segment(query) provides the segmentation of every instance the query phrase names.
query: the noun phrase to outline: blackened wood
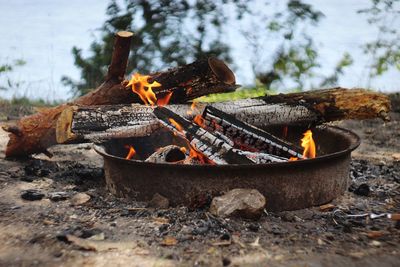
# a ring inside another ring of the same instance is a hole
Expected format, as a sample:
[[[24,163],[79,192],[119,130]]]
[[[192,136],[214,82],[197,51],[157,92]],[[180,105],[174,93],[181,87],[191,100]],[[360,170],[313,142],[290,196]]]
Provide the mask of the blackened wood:
[[[163,107],[158,107],[153,110],[155,115],[161,123],[169,129],[181,135],[188,140],[193,147],[204,155],[210,160],[216,164],[252,164],[253,162],[246,157],[237,153],[233,149],[233,147],[220,138],[202,128],[168,109]]]
[[[228,92],[234,91],[238,87],[235,83],[235,75],[223,61],[212,57],[205,59],[199,60],[187,65],[181,66],[164,71],[150,74],[149,83],[156,81],[161,84],[161,87],[153,88],[158,98],[163,96],[170,92],[173,92],[169,103],[184,103],[204,95],[215,93]]]
[[[178,115],[169,109],[160,107],[155,109],[154,113],[163,125],[176,132],[181,134],[190,141],[190,144],[212,161],[217,164],[254,164],[287,161],[285,159],[263,153],[256,153],[241,150],[233,147],[233,143],[220,133],[216,135]]]
[[[217,109],[211,106],[207,106],[203,114],[204,123],[208,130],[220,132],[232,140],[238,148],[244,148],[251,149],[258,152],[263,152],[274,155],[287,158],[293,157],[302,158],[301,149],[292,144],[277,137],[259,128],[253,126],[237,119],[233,116]]]
[[[386,96],[378,93],[374,93],[364,90],[347,90],[335,88],[330,90],[324,90],[321,94],[317,91],[305,92],[307,101],[303,101],[299,100],[298,92],[294,96],[298,102],[282,103],[278,103],[278,98],[272,96],[255,99],[248,99],[228,102],[214,103],[209,105],[231,115],[237,119],[255,127],[263,128],[271,126],[290,126],[295,125],[308,126],[317,125],[335,119],[345,119],[360,118],[358,113],[342,112],[342,117],[338,117],[338,112],[341,108],[343,101],[335,102],[326,102],[316,101],[319,97],[313,98],[309,95],[313,92],[318,96],[332,94],[332,99],[338,99],[337,94],[343,94],[339,99],[347,98],[349,102],[354,101],[353,110],[364,110],[364,116],[371,118],[381,117],[384,113],[389,112],[390,108],[389,101]],[[100,123],[101,127],[113,125],[106,130],[96,131],[86,126],[83,121],[81,124],[83,128],[70,129],[74,121],[73,113],[79,117],[79,113],[88,107],[80,107],[75,110],[65,110],[72,114],[64,119],[60,119],[57,129],[57,137],[60,143],[66,143],[75,140],[84,139],[82,135],[87,135],[92,132],[91,138],[99,137],[110,138],[117,135],[111,135],[107,132],[119,133],[121,137],[129,135],[116,130],[115,132],[114,128],[125,129],[121,131],[133,130],[134,134],[144,133],[152,129],[146,129],[138,130],[138,127],[147,127],[148,124],[156,128],[155,118],[149,114],[152,110],[138,105],[126,106],[121,105],[119,106],[103,106],[98,108],[94,108],[94,112],[90,116],[102,118],[105,122],[97,121],[97,119],[87,118],[95,123]],[[208,103],[197,103],[193,112],[188,105],[170,105],[167,107],[176,113],[189,119],[198,114],[202,114]],[[127,110],[124,114],[128,113],[135,117],[137,112],[140,118],[131,117],[127,119],[116,120],[112,117],[107,116],[108,110],[121,109]],[[291,94],[289,94],[285,97],[280,96],[281,101],[287,102]],[[365,92],[364,101],[361,102],[357,99]],[[328,108],[329,105],[336,105],[336,109],[332,107]],[[326,107],[323,109],[318,109],[318,107]],[[137,119],[144,120],[139,123]],[[320,103],[313,106],[312,103]],[[70,132],[69,135],[62,132]],[[343,110],[348,110],[348,106]],[[121,122],[117,126],[116,122]],[[269,101],[270,97],[274,100]]]
[[[304,106],[309,110],[314,112],[324,121],[331,121],[347,119],[368,119],[378,117],[386,121],[390,120],[389,113],[391,108],[388,96],[384,94],[368,90],[358,88],[349,90],[349,89],[337,87],[337,88],[318,90],[313,90],[305,92],[273,95],[260,98],[267,104],[286,104],[292,106]]]
[[[145,161],[147,162],[158,163],[173,163],[182,162],[186,159],[186,155],[185,154],[180,147],[179,147],[175,145],[170,145],[168,146],[162,147],[160,148],[146,159]]]

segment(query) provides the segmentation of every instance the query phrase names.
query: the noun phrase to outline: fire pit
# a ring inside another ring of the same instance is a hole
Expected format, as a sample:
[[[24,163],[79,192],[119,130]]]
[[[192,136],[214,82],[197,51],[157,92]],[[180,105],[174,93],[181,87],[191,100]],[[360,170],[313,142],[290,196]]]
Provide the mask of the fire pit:
[[[317,157],[313,159],[306,159],[288,162],[276,162],[265,164],[196,165],[186,165],[163,163],[154,163],[125,159],[126,151],[125,144],[132,144],[145,157],[153,151],[154,147],[161,147],[166,144],[173,144],[182,145],[176,137],[167,131],[158,131],[150,136],[125,139],[112,139],[99,145],[95,145],[95,150],[104,157],[104,165],[107,187],[115,196],[130,198],[141,201],[148,201],[157,193],[167,197],[172,205],[188,205],[218,195],[235,188],[253,188],[259,190],[267,199],[267,210],[278,211],[299,209],[326,203],[337,197],[346,190],[349,174],[351,151],[358,147],[360,140],[356,134],[347,130],[331,126],[322,126],[312,129],[317,146]],[[291,127],[285,132],[289,133],[285,139],[294,143],[300,139],[305,129],[301,127]],[[283,132],[283,128],[275,127],[272,131],[276,135]]]

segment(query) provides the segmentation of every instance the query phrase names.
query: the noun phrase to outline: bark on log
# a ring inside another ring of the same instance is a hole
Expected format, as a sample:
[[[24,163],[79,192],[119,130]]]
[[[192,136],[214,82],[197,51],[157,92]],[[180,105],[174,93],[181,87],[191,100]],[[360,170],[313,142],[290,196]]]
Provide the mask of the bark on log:
[[[211,58],[199,60],[187,65],[174,68],[161,72],[154,73],[150,75],[149,83],[156,81],[162,85],[154,90],[161,97],[172,91],[173,93],[169,103],[185,103],[201,96],[213,93],[228,92],[234,91],[237,87],[234,74],[224,62],[212,57]]]
[[[236,119],[235,117],[219,110],[211,106],[207,106],[202,116],[202,123],[207,130],[213,132],[220,132],[234,142],[236,148],[246,148],[246,150],[252,150],[258,152],[263,152],[274,155],[287,158],[293,157],[302,158],[301,149],[296,146],[273,135],[263,130]]]
[[[21,119],[16,126],[19,130],[20,135],[16,135],[14,132],[10,132],[9,139],[5,153],[6,157],[25,156],[35,153],[47,152],[47,148],[57,143],[56,140],[55,128],[57,120],[62,111],[72,105],[67,103],[56,107],[43,110],[40,112]],[[132,97],[130,92],[121,86],[122,79],[125,73],[131,40],[133,33],[123,31],[117,33],[114,46],[114,52],[110,66],[104,83],[100,85],[97,89],[77,99],[73,104],[80,105],[94,105],[130,103]]]
[[[140,98],[127,87],[126,89],[127,81],[123,81],[129,55],[131,39],[133,35],[131,32],[122,31],[117,33],[116,36],[112,58],[104,83],[95,90],[77,99],[72,103],[68,103],[52,108],[47,109],[35,114],[21,119],[16,126],[10,127],[3,127],[3,129],[9,132],[9,141],[5,153],[7,157],[25,156],[36,153],[47,153],[47,148],[56,144],[56,137],[55,128],[57,120],[62,112],[71,105],[91,106],[92,105],[109,105],[135,103],[141,103]],[[161,83],[163,86],[153,89],[158,98],[162,97],[169,92],[174,92],[171,98],[171,103],[184,103],[200,96],[212,93],[225,92],[233,91],[236,87],[234,73],[221,61],[214,58],[204,60],[200,60],[188,65],[149,75],[151,80],[155,80]]]
[[[274,155],[264,153],[244,151],[234,147],[234,142],[219,132],[210,132],[200,126],[189,121],[170,110],[164,107],[156,107],[154,113],[161,123],[169,129],[181,135],[189,141],[191,146],[208,158],[212,162],[219,165],[224,164],[255,164],[287,161],[288,159],[277,157]]]
[[[233,146],[222,139],[214,135],[195,124],[180,116],[168,109],[163,107],[156,107],[153,112],[162,125],[163,125],[172,131],[187,139],[191,146],[207,158],[211,163],[219,165],[232,164],[251,164],[254,163],[245,156],[235,152]]]
[[[334,89],[274,96],[268,96],[263,98],[242,100],[230,102],[214,103],[210,105],[224,112],[232,115],[238,119],[251,125],[261,128],[268,126],[285,125],[302,125],[308,126],[317,125],[327,121],[350,119],[363,119],[380,117],[387,120],[390,109],[390,102],[387,96],[381,94],[359,89],[354,89],[332,88]],[[59,122],[57,128],[57,139],[59,143],[66,143],[76,141],[107,139],[117,137],[140,136],[147,135],[157,128],[158,124],[152,113],[152,108],[141,105],[133,105],[129,106],[113,106],[69,108]],[[188,105],[169,105],[168,108],[181,116],[191,119],[195,115],[203,113],[206,103],[197,103],[195,112],[187,114],[191,110]],[[304,94],[304,102],[298,95]],[[293,95],[297,101],[289,101]]]

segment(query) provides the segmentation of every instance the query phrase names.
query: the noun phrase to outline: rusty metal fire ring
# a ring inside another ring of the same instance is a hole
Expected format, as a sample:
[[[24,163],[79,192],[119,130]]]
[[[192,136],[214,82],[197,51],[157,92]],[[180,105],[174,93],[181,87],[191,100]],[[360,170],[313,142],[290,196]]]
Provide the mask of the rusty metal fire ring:
[[[163,164],[129,160],[108,153],[110,141],[100,145],[95,145],[94,149],[104,158],[104,168],[107,187],[115,196],[130,198],[140,201],[149,201],[156,192],[169,199],[172,205],[186,205],[207,197],[218,195],[235,188],[253,188],[259,190],[267,199],[266,209],[272,211],[295,210],[327,203],[342,194],[347,188],[350,168],[351,152],[359,146],[360,138],[354,133],[348,130],[332,126],[324,126],[313,129],[314,135],[320,156],[316,158],[297,161],[251,165],[181,165],[167,163]],[[299,136],[303,129],[297,130]]]

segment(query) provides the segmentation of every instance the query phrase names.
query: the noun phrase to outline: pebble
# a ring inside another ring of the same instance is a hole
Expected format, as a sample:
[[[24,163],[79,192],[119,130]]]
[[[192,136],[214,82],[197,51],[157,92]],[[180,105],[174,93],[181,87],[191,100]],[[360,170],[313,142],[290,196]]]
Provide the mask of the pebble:
[[[52,192],[48,194],[48,198],[53,201],[60,201],[65,200],[69,198],[69,194],[66,192]]]
[[[76,205],[81,205],[89,201],[91,197],[88,194],[84,193],[78,193],[74,195],[70,200],[71,205],[78,206]]]
[[[46,195],[39,190],[35,189],[29,189],[27,190],[22,191],[21,196],[22,199],[32,201],[41,200]]]

